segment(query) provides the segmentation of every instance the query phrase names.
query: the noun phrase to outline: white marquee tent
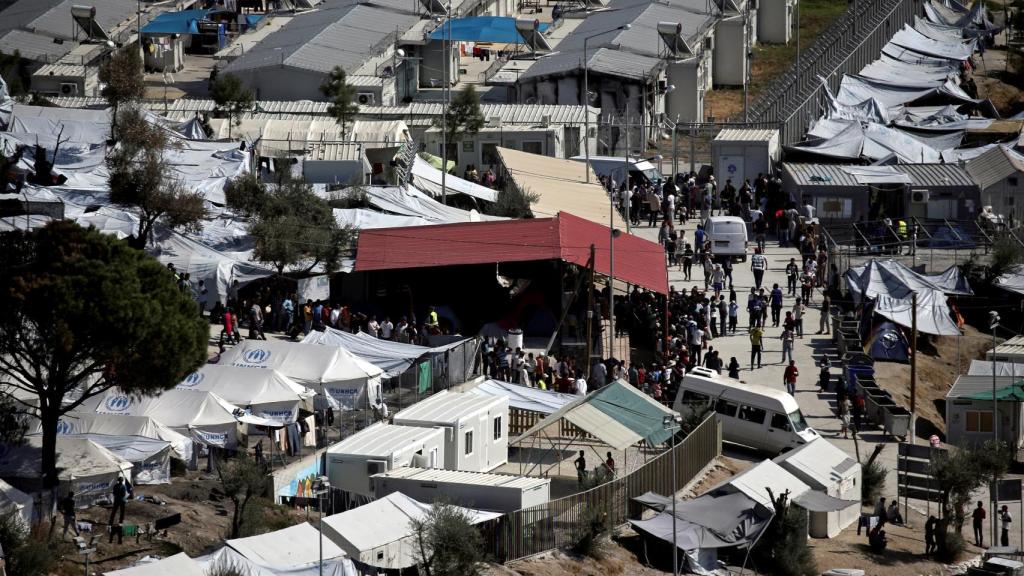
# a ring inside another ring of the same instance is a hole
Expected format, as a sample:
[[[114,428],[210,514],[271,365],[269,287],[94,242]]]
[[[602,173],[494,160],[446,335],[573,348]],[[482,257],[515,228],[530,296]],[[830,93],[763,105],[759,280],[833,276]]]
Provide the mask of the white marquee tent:
[[[140,563],[135,566],[119,570],[105,572],[103,576],[206,576],[205,572],[199,564],[184,553],[179,554],[155,561]]]
[[[255,371],[236,366],[207,364],[187,376],[177,385],[176,389],[195,392],[211,392],[233,404],[248,409],[255,415],[285,424],[294,422],[298,416],[299,409],[307,399],[311,399],[314,393],[275,370]]]
[[[75,491],[77,501],[86,502],[105,495],[118,476],[131,477],[132,464],[98,444],[86,438],[57,436],[56,447],[58,476],[63,487]],[[23,445],[9,447],[0,457],[0,476],[11,481],[14,485],[29,492],[42,489],[41,466],[42,437],[29,437]]]
[[[376,402],[381,393],[381,369],[340,347],[302,345],[278,340],[245,340],[223,354],[220,363],[239,367],[276,370],[289,377],[296,382],[335,399],[343,409],[352,409]]]
[[[169,442],[171,450],[171,456],[186,461],[190,460],[192,451],[192,441],[190,437],[179,433],[148,416],[115,416],[78,410],[65,414],[58,422],[58,435],[82,435],[118,437],[134,437]],[[32,434],[41,434],[41,427],[38,422]]]
[[[217,566],[226,565],[239,568],[242,576],[336,576],[359,576],[359,572],[352,561],[346,557],[345,552],[326,536],[321,539],[321,533],[308,523],[302,523],[278,531],[241,539],[227,540],[224,546],[208,556],[197,558],[197,562],[208,570]],[[320,547],[322,543],[323,572],[319,571]]]

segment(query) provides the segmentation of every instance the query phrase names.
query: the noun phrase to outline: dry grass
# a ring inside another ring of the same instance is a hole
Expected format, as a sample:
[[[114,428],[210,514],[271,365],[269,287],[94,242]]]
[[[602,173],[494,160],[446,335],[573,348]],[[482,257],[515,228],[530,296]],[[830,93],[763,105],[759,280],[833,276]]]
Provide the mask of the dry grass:
[[[755,47],[752,63],[750,88],[748,97],[751,105],[768,84],[792,65],[796,58],[797,50],[794,36],[789,45],[759,44]],[[846,2],[831,0],[801,0],[800,5],[800,26],[801,48],[806,50],[848,7]],[[741,119],[743,108],[743,89],[715,89],[708,93],[706,101],[707,115],[714,116],[716,120]]]

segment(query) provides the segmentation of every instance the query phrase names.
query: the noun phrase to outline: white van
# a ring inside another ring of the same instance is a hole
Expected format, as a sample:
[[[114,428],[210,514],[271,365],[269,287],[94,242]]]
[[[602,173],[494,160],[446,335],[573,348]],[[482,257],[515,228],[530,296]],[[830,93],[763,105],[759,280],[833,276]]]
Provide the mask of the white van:
[[[728,257],[743,262],[747,261],[747,250],[748,238],[746,224],[743,219],[733,216],[712,216],[705,221],[704,228],[712,247],[712,253],[717,257]]]
[[[686,374],[679,388],[673,407],[677,411],[683,414],[711,405],[722,427],[723,440],[775,454],[785,452],[809,442],[819,437],[818,433],[808,426],[794,398],[784,391],[758,385],[744,384],[736,380],[718,375],[715,371],[696,366],[691,372]]]

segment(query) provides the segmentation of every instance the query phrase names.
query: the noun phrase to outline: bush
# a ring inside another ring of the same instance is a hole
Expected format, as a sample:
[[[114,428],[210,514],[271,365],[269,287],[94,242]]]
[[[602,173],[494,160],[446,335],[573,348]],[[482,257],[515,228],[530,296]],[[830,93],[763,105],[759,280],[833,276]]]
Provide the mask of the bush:
[[[493,204],[486,212],[491,215],[512,218],[528,218],[533,216],[531,206],[539,200],[539,195],[531,191],[527,190],[524,192],[510,184],[498,191],[496,200]]]
[[[17,511],[0,516],[0,542],[6,554],[6,569],[8,574],[23,576],[47,576],[54,569],[60,556],[59,551],[54,549],[59,543],[49,544],[47,537],[49,529],[49,523],[41,523],[31,530],[26,527]]]
[[[967,545],[963,537],[959,532],[953,531],[948,531],[943,538],[939,538],[938,547],[936,554],[936,559],[945,564],[950,564],[957,561],[966,550]]]
[[[884,491],[887,471],[877,460],[872,460],[862,468],[862,504],[872,506]]]
[[[607,515],[599,506],[588,505],[583,508],[579,521],[580,531],[571,548],[572,552],[578,555],[599,559],[602,555],[602,548],[601,543],[603,538],[610,533]]]

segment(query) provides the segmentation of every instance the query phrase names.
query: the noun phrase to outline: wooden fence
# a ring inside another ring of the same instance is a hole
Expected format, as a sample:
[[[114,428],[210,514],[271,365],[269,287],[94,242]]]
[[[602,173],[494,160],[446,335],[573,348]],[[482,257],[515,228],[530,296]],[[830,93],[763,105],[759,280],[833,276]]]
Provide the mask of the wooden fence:
[[[620,526],[628,520],[631,499],[650,491],[664,495],[672,494],[673,475],[671,450],[667,450],[635,471],[589,490],[540,505],[509,513],[480,525],[485,539],[485,547],[492,561],[502,563],[540,553],[548,550],[569,548],[581,538],[589,523],[596,519],[611,526]],[[721,454],[721,429],[713,413],[675,447],[675,486],[680,489],[693,479],[710,463]]]

